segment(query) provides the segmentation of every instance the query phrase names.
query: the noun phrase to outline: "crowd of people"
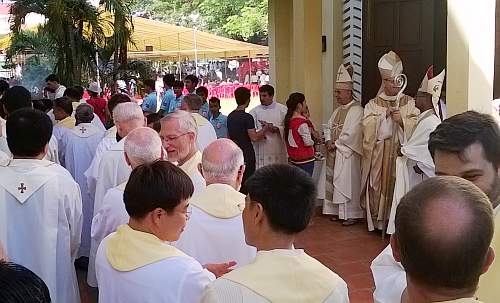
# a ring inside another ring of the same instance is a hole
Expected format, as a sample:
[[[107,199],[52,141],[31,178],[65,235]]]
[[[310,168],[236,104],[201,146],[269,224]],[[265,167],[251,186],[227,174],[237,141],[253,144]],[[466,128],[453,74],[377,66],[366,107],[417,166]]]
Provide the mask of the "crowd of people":
[[[492,116],[470,111],[443,120],[439,102],[445,71],[436,76],[429,67],[415,98],[404,94],[400,76],[404,69],[396,53],[388,52],[379,61],[382,84],[379,93],[363,107],[353,93],[352,66],[339,66],[335,89],[337,107],[320,132],[310,119],[306,95],[297,92],[289,95],[285,105],[276,102],[272,85],[262,85],[259,89],[260,105],[246,112],[252,96],[246,87],[234,90],[235,108],[226,118],[220,111],[221,105],[192,74],[181,81],[169,74],[163,76],[164,90],[159,96],[153,80],[144,80],[146,94],[140,104],[122,90],[106,101],[96,81],[87,88],[90,98],[83,101],[83,87],[63,87],[55,74],[46,77],[48,102],[34,102],[24,86],[6,87],[0,82],[3,117],[0,126],[0,302],[36,302],[79,303],[80,298],[75,266],[87,270],[87,285],[98,288],[99,302],[349,302],[348,286],[340,276],[294,245],[295,238],[308,227],[316,208],[318,187],[311,175],[323,162],[326,174],[323,213],[349,227],[365,217],[369,230],[379,229],[392,234],[389,246],[371,263],[375,285],[374,300],[379,303],[468,302],[494,302],[499,295],[496,285],[500,274],[494,252],[499,234],[494,225],[500,201],[500,128]],[[325,159],[318,156],[317,144],[325,143]]]

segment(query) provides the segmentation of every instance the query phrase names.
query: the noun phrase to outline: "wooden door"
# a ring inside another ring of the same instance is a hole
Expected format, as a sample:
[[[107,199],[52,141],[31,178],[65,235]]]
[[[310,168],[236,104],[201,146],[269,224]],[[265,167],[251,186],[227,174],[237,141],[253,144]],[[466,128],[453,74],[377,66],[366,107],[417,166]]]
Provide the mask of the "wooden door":
[[[438,69],[442,69],[446,61],[446,16],[442,18],[443,10],[446,11],[446,1],[422,0],[363,0],[363,87],[362,91],[364,105],[377,94],[381,81],[377,65],[380,57],[385,53],[391,50],[395,51],[401,58],[403,62],[404,72],[408,79],[406,94],[414,96],[428,67],[433,64]]]

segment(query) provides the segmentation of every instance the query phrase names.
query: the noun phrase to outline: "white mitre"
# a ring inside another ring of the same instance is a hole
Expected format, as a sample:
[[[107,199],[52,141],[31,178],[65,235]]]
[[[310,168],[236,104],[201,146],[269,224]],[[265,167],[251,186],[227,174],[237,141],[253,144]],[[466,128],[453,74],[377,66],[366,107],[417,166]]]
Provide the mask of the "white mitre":
[[[352,66],[349,63],[346,67],[344,64],[341,64],[338,69],[335,88],[338,89],[348,90],[352,90],[353,86],[353,82],[352,78],[353,70]]]
[[[432,97],[432,102],[437,115],[439,115],[439,103],[441,92],[443,86],[445,74],[445,69],[438,75],[434,77],[433,66],[430,66],[427,71],[424,77],[418,90],[420,92],[424,92],[430,94]]]

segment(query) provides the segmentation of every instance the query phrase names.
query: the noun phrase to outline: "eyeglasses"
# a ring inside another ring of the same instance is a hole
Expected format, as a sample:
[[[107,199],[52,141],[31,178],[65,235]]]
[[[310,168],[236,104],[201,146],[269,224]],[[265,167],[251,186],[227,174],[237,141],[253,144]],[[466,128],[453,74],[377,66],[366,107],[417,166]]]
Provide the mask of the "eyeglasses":
[[[190,132],[188,132],[175,136],[169,136],[165,137],[161,136],[160,139],[161,137],[162,142],[166,143],[176,140],[181,137],[189,133]]]

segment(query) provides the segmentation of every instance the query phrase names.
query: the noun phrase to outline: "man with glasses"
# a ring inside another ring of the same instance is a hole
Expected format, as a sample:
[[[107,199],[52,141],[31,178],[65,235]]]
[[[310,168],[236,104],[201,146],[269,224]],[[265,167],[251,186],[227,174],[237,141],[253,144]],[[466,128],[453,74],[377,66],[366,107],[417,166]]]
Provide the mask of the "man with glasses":
[[[202,190],[206,187],[206,183],[198,168],[202,160],[202,154],[198,149],[196,144],[197,132],[197,126],[195,120],[189,112],[180,110],[170,113],[161,120],[161,126],[160,135],[163,146],[167,153],[169,161],[176,162],[179,167],[190,177],[193,183],[195,192]]]

